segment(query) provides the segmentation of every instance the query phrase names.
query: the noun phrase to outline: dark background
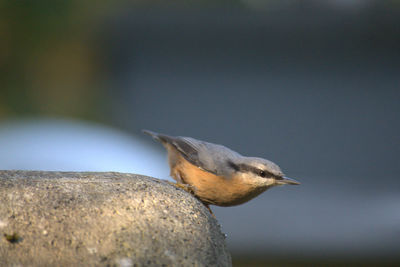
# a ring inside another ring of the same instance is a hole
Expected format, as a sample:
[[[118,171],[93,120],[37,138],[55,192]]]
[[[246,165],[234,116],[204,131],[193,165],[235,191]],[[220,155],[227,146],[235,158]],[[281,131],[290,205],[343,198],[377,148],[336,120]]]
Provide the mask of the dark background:
[[[145,128],[170,134],[189,136],[225,145],[245,155],[265,157],[279,164],[287,176],[298,179],[303,185],[274,188],[246,204],[230,208],[213,208],[227,237],[235,265],[241,266],[270,264],[276,266],[327,265],[394,265],[400,261],[400,164],[399,160],[400,68],[400,4],[396,1],[290,1],[175,2],[167,5],[160,2],[117,2],[43,1],[10,1],[0,5],[3,14],[0,20],[0,66],[1,70],[0,111],[0,135],[6,144],[9,137],[2,135],[13,123],[30,124],[51,118],[42,128],[45,133],[61,127],[83,136],[101,135],[102,127],[110,127],[126,134],[151,150],[160,149],[155,154],[162,155],[162,147],[142,135],[139,130]],[[98,170],[88,163],[95,155],[80,154],[79,166],[59,160],[38,169]],[[15,157],[5,157],[9,151],[2,150],[2,168],[34,168],[23,164]],[[72,120],[93,128],[91,132],[68,126]],[[111,136],[94,144],[101,148],[121,137]],[[169,173],[164,158],[158,171],[165,176]],[[65,143],[65,137],[58,139],[55,133],[54,147]],[[131,171],[152,175],[151,171],[135,169]],[[121,172],[127,169],[113,165],[109,168]],[[25,146],[13,139],[22,152]],[[150,155],[145,162],[153,162]],[[140,151],[132,145],[131,151]],[[13,136],[20,128],[14,129]]]

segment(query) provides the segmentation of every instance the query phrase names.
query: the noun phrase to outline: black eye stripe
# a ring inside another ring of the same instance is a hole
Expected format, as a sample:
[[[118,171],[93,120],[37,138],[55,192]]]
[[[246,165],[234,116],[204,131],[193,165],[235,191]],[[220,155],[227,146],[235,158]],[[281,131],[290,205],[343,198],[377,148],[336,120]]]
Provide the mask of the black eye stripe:
[[[265,170],[259,169],[255,167],[244,164],[235,164],[231,162],[229,162],[230,166],[236,171],[245,172],[251,172],[259,176],[264,177],[274,177],[277,179],[283,179],[280,177],[276,176],[270,172]]]
[[[262,177],[272,177],[275,176],[271,173],[267,171],[263,170],[260,170],[260,169],[255,173]]]

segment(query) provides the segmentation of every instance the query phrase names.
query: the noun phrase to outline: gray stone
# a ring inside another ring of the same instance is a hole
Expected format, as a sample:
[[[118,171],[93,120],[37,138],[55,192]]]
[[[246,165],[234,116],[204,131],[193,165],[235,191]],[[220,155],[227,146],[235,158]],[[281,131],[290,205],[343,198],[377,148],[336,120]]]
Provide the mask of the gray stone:
[[[115,173],[16,171],[0,171],[0,266],[11,266],[171,266],[231,266],[231,259],[218,223],[201,202],[188,193],[171,185],[164,181],[140,175]]]

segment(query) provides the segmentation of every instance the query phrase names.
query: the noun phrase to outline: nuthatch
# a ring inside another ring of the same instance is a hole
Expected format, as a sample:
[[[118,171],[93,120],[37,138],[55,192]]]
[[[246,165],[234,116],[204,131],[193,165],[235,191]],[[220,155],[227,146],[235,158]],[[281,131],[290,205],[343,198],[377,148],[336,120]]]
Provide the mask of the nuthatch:
[[[220,206],[232,206],[244,203],[257,196],[271,187],[286,184],[296,185],[300,184],[298,181],[284,176],[279,166],[269,160],[253,157],[246,157],[221,145],[214,144],[188,137],[174,137],[162,134],[155,133],[144,129],[143,132],[151,136],[156,140],[162,143],[167,150],[170,169],[170,174],[178,183],[187,185],[193,188],[194,194],[199,199],[208,207],[209,204]]]

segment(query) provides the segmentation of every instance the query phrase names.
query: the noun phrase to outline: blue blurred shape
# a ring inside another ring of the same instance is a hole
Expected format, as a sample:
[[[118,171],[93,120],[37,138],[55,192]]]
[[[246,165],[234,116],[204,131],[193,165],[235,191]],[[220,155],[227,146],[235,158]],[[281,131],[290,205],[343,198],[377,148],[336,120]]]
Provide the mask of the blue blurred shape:
[[[168,168],[165,157],[159,150],[143,142],[139,139],[111,128],[97,124],[79,121],[62,119],[48,119],[39,118],[35,119],[22,119],[4,121],[0,123],[0,169],[39,170],[72,171],[110,171],[136,173],[152,176],[164,179],[168,178]]]

